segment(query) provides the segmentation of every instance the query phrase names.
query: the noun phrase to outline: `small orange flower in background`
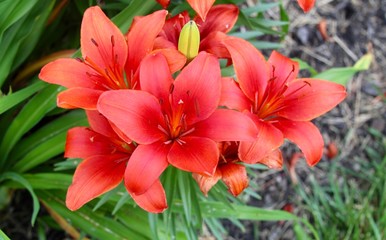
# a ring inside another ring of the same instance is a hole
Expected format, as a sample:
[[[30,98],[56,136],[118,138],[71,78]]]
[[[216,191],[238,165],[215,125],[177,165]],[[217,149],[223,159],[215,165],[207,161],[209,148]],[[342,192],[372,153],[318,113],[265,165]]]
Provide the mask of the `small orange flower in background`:
[[[315,3],[316,0],[297,0],[299,5],[302,9],[305,13],[306,12],[310,11],[313,7]]]
[[[229,191],[232,195],[237,196],[247,187],[249,182],[247,176],[247,172],[245,166],[241,164],[241,163],[238,157],[238,146],[236,142],[223,142],[218,144],[220,153],[220,159],[216,171],[213,176],[209,176],[193,173],[194,178],[198,184],[201,190],[206,197],[211,188],[221,179],[227,186]]]

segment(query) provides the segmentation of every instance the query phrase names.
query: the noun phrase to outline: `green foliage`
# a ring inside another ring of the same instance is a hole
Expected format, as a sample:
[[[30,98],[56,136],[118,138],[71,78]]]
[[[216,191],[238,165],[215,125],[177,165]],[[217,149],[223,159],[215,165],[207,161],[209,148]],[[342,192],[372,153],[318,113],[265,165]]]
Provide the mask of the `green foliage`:
[[[353,164],[359,164],[360,168],[359,172],[354,172],[341,165],[336,161],[332,163],[328,185],[321,185],[312,177],[310,189],[306,191],[302,186],[297,187],[297,191],[303,201],[302,206],[313,218],[314,226],[318,233],[321,239],[384,239],[386,235],[386,219],[385,215],[386,211],[386,175],[383,173],[386,166],[386,137],[373,130],[368,130],[373,136],[375,143],[379,143],[376,148],[368,147],[366,149],[368,160],[362,159],[353,159]]]

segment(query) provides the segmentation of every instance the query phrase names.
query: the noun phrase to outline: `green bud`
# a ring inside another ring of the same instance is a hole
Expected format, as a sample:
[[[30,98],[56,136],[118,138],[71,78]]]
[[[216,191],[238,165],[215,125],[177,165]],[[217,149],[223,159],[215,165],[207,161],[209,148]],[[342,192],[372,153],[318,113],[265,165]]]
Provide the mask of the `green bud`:
[[[178,50],[182,53],[187,57],[188,61],[192,60],[194,57],[198,55],[199,48],[200,42],[200,33],[198,28],[196,24],[193,20],[191,20],[183,26],[182,30],[181,30],[179,39],[178,44]]]

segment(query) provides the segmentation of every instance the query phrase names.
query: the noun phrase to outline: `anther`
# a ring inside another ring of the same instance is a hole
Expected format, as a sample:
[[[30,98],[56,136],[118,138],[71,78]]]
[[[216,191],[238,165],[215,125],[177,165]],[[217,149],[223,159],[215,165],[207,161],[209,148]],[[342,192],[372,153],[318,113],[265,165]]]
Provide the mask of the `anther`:
[[[111,35],[111,42],[113,48],[115,45],[114,37],[115,36]]]
[[[99,47],[97,42],[92,38],[91,37],[91,42],[97,47]]]

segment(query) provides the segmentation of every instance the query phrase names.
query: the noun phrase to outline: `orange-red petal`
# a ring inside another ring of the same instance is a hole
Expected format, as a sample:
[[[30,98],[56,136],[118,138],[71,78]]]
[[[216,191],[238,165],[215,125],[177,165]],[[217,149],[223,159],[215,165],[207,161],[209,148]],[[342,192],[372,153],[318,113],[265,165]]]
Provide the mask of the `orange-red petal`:
[[[124,154],[115,154],[113,155],[101,155],[88,158],[82,161],[77,168],[74,175],[72,183],[68,189],[66,199],[66,205],[70,210],[74,211],[78,209],[86,203],[95,198],[119,185],[123,177],[128,156]]]
[[[96,132],[101,134],[107,137],[120,139],[119,138],[113,129],[109,122],[102,114],[97,111],[93,111],[89,110],[90,111],[86,111],[87,118],[91,129]]]
[[[296,62],[282,55],[276,51],[273,51],[270,56],[268,60],[268,61],[271,65],[272,70],[270,75],[273,80],[275,84],[273,85],[279,88],[283,86],[284,84],[292,81],[295,80],[299,72],[299,64]],[[270,91],[274,91],[274,89],[270,89]]]
[[[218,109],[208,118],[194,125],[194,132],[192,132],[192,135],[209,138],[217,142],[224,141],[254,141],[254,140],[258,134],[258,132],[254,123],[248,116],[240,112],[232,110],[226,109]]]
[[[277,127],[277,128],[281,130],[284,135],[284,137],[290,140],[296,144],[302,151],[306,159],[307,163],[311,166],[313,166],[319,162],[322,156],[323,152],[324,142],[322,137],[318,129],[315,125],[310,122],[298,122],[286,120],[281,120],[273,124]]]
[[[94,6],[87,9],[84,14],[81,27],[81,49],[83,58],[91,59],[97,66],[103,70],[112,67],[116,67],[120,70],[123,70],[127,56],[127,44],[123,35],[119,29],[103,12],[98,6]]]
[[[80,87],[96,89],[102,89],[100,86],[96,85],[94,80],[91,79],[89,73],[96,77],[97,76],[95,71],[85,64],[75,59],[67,58],[62,58],[49,63],[42,68],[38,78],[49,83],[56,84],[63,86],[67,88]]]
[[[249,183],[246,170],[244,165],[239,164],[231,163],[227,163],[219,166],[220,169],[222,174],[222,179],[227,186],[229,190],[229,191],[233,196],[237,196],[246,188],[247,188]]]
[[[127,35],[128,53],[128,57],[125,68],[127,73],[133,76],[137,70],[142,59],[149,53],[153,50],[154,42],[157,36],[160,32],[164,24],[167,13],[167,10],[160,10],[146,16],[140,17],[135,18]]]
[[[239,151],[239,157],[241,161],[252,164],[253,163],[260,163],[266,156],[270,154],[279,147],[280,147],[283,142],[283,135],[280,130],[276,128],[270,123],[260,120],[256,115],[248,114],[254,121],[258,130],[258,135],[255,141],[249,142],[244,141],[240,142]]]
[[[165,57],[160,53],[158,54],[151,54],[144,58],[140,66],[140,81],[141,89],[150,93],[156,97],[160,102],[167,104],[169,95],[170,88],[173,81],[169,67]]]
[[[88,88],[77,87],[75,88],[71,88],[64,91],[58,94],[57,99],[57,103],[58,107],[69,109],[77,108],[81,108],[87,110],[96,110],[96,106],[99,98],[103,91],[99,90],[96,90]]]
[[[67,158],[86,158],[97,155],[109,155],[114,153],[117,149],[108,138],[100,134],[85,127],[76,127],[68,130],[67,136],[64,156]]]
[[[118,90],[114,91],[106,91],[101,96],[98,103],[98,110],[128,137],[136,142],[140,144],[150,144],[162,139],[165,134],[158,127],[164,124],[164,120],[159,101],[154,96],[145,91],[133,90]]]
[[[168,160],[170,164],[182,170],[190,172],[197,173],[204,175],[211,176],[214,174],[218,162],[219,156],[219,151],[216,143],[212,140],[207,138],[195,137],[184,137],[180,139],[181,143],[177,142],[173,143],[168,156]]]
[[[170,3],[170,0],[156,0],[163,8],[167,8]]]
[[[195,11],[202,20],[205,21],[208,13],[215,1],[216,0],[187,0],[187,1],[189,4]]]
[[[212,7],[207,14],[205,21],[197,17],[194,19],[198,26],[199,26],[201,39],[203,39],[207,36],[212,32],[221,31],[219,32],[228,33],[232,29],[238,18],[239,10],[237,6],[232,4],[220,4]]]
[[[167,205],[166,195],[162,185],[160,181],[158,179],[146,192],[140,195],[130,194],[134,201],[143,209],[149,212],[154,213],[160,213],[164,211],[168,206]]]
[[[219,169],[217,169],[214,174],[213,176],[208,176],[195,173],[192,174],[193,177],[196,181],[200,189],[205,196],[207,196],[209,191],[221,178],[222,177],[221,172]]]
[[[346,96],[345,86],[324,80],[312,79],[298,79],[295,81],[291,82],[288,88],[284,94],[284,99],[282,107],[277,113],[279,116],[296,121],[309,121],[325,113],[333,108],[342,101],[343,101]]]
[[[245,40],[238,38],[233,37],[224,40],[225,45],[230,53],[238,81],[242,90],[248,98],[252,101],[258,100],[260,102],[263,97],[269,78],[269,74],[270,68],[263,55],[250,43]]]
[[[161,142],[157,142],[152,144],[146,145],[138,145],[138,146],[133,153],[127,165],[124,178],[125,186],[131,194],[139,195],[143,194],[158,180],[161,173],[165,170],[168,165],[167,156],[171,145],[166,145]]]
[[[251,108],[251,101],[247,98],[238,85],[238,83],[232,78],[222,78],[222,85],[221,96],[219,105],[224,106],[230,109],[234,109],[239,111],[250,110]]]
[[[207,118],[216,110],[220,99],[221,89],[221,76],[220,67],[217,58],[210,54],[203,52],[201,52],[192,62],[183,69],[174,82],[174,86],[172,108],[178,109],[182,103],[184,106],[184,110],[186,114],[186,123],[189,125]]]

